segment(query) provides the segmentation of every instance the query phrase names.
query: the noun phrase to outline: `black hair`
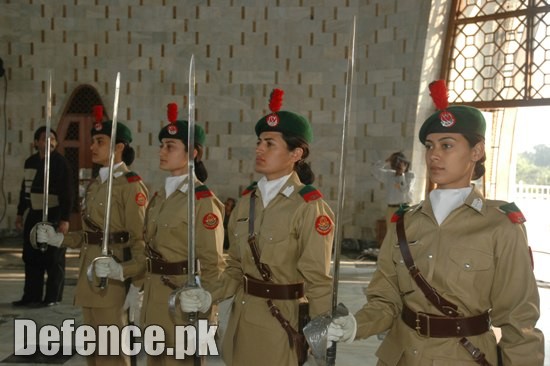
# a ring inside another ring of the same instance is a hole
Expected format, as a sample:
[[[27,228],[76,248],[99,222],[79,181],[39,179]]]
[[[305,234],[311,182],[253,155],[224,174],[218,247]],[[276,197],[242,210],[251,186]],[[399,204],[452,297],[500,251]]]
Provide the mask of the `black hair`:
[[[46,126],[41,126],[35,131],[34,136],[34,141],[38,141],[40,138],[41,134],[46,132]],[[57,141],[58,137],[57,134],[55,130],[50,128],[50,132],[53,133]]]
[[[295,136],[290,136],[283,133],[282,135],[283,139],[286,143],[289,151],[293,151],[297,148],[301,148],[303,151],[302,158],[294,164],[294,168],[301,182],[305,184],[312,184],[315,179],[315,175],[311,168],[310,163],[308,163],[304,160],[309,156],[309,144],[302,138]]]
[[[405,155],[400,150],[399,152],[392,153],[388,159],[390,163],[390,167],[395,170],[397,170],[399,162],[403,162],[405,163],[407,167],[406,166],[405,172],[408,172],[410,169],[410,163],[407,159]]]
[[[485,173],[486,169],[484,165],[486,158],[486,154],[483,150],[483,155],[481,159],[477,161],[475,165],[474,170],[472,177],[472,180],[476,180],[482,177]],[[462,134],[468,142],[470,147],[472,148],[480,142],[484,142],[486,140],[483,136],[476,134]]]
[[[128,167],[132,164],[135,159],[135,151],[127,142],[121,141],[116,141],[116,143],[120,143],[124,144],[124,148],[122,152],[122,160]]]
[[[197,155],[194,159],[194,172],[196,176],[200,181],[204,183],[207,180],[208,176],[207,170],[205,165],[201,160],[203,155],[204,149],[204,148],[201,144],[195,143],[195,148],[197,151]],[[187,142],[184,142],[185,151],[189,154],[189,148],[188,150]]]

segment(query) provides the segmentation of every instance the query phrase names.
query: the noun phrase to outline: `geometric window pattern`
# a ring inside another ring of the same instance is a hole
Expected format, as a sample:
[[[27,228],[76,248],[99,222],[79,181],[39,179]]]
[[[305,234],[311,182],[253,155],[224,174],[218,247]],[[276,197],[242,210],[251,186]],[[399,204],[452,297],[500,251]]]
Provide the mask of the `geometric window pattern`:
[[[514,107],[550,104],[550,0],[454,0],[449,29],[451,36],[448,49],[444,54],[449,58],[443,60],[449,87],[449,101],[455,104],[464,103],[482,108]]]

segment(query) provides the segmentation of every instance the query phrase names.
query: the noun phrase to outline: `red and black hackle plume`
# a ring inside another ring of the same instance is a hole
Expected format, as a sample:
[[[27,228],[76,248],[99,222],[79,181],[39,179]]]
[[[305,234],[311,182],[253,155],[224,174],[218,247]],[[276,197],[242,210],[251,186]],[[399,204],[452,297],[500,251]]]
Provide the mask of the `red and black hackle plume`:
[[[103,106],[101,105],[94,105],[93,107],[93,111],[95,119],[95,121],[94,128],[98,131],[100,131],[102,129],[103,117]]]
[[[270,98],[269,104],[269,108],[273,114],[277,112],[281,109],[284,92],[283,90],[275,88],[271,93]]]
[[[449,95],[448,90],[445,83],[445,80],[436,80],[429,84],[430,95],[436,108],[441,111],[445,111],[449,105],[448,99]]]
[[[170,135],[172,135],[176,134],[178,130],[177,129],[176,123],[178,114],[178,107],[176,103],[169,103],[167,106],[167,117],[170,123],[168,127],[168,131]]]

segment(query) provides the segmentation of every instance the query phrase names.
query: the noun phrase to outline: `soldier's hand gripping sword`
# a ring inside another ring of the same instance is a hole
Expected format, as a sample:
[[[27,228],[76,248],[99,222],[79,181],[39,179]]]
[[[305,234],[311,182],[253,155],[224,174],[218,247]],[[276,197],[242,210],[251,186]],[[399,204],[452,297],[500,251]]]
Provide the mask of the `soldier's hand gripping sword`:
[[[46,128],[45,135],[46,139],[45,150],[44,176],[43,187],[42,221],[37,225],[47,225],[51,226],[52,224],[48,222],[49,194],[49,188],[51,141],[51,115],[52,93],[52,73],[50,69],[48,72],[47,93],[46,116]],[[36,230],[32,230],[31,235],[35,237],[30,241],[34,249],[38,249],[42,252],[46,251],[48,246],[47,243],[38,242],[36,235]]]
[[[351,111],[351,107],[355,50],[356,19],[354,16],[348,55],[348,61],[346,79],[345,104],[341,140],[340,165],[339,170],[337,204],[334,242],[334,256],[332,306],[332,311],[330,316],[320,316],[314,319],[304,327],[304,334],[312,350],[313,355],[317,364],[331,366],[335,365],[336,355],[336,342],[333,342],[332,346],[327,349],[327,331],[332,319],[349,314],[347,308],[342,304],[338,304],[338,286],[340,266],[340,258],[343,235],[343,223],[345,188],[345,174],[347,150],[347,134]]]
[[[189,71],[189,90],[188,113],[188,188],[188,275],[186,285],[173,291],[169,298],[169,312],[172,320],[176,320],[176,302],[181,292],[195,289],[200,287],[200,280],[198,276],[198,269],[196,264],[195,245],[195,224],[196,220],[195,207],[194,157],[195,133],[195,70],[194,55],[191,56]],[[197,319],[197,313],[189,313],[188,318],[189,322],[194,323]]]
[[[118,109],[120,85],[120,72],[118,72],[116,77],[114,101],[111,136],[110,147],[107,194],[103,230],[103,234],[101,252],[101,256],[95,258],[88,268],[87,275],[89,282],[93,283],[95,278],[95,269],[96,261],[100,259],[108,258],[111,256],[109,250],[110,224],[110,218],[112,202],[112,195],[113,175],[115,154],[116,142],[116,133]],[[100,279],[99,288],[104,289],[107,287],[107,277],[101,277]]]

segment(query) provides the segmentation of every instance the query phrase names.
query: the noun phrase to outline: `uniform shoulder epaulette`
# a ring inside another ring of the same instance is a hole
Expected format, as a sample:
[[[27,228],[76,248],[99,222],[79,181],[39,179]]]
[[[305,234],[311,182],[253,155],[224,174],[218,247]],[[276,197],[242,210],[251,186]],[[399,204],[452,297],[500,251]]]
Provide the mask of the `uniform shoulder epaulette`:
[[[512,203],[507,203],[500,206],[498,208],[499,211],[507,215],[511,222],[519,224],[526,222],[526,220],[524,216],[520,210],[515,204],[516,203],[510,202]]]
[[[253,191],[257,188],[257,182],[255,181],[253,182],[241,192],[241,196],[247,195],[248,194]]]
[[[132,171],[128,171],[130,172],[125,173],[125,176],[128,182],[132,183],[133,182],[138,182],[142,180],[142,178],[136,173]]]
[[[195,188],[195,196],[197,200],[204,198],[212,197],[213,196],[213,192],[205,185],[201,185],[196,187]]]
[[[411,206],[410,206],[407,204],[401,204],[398,209],[394,212],[391,218],[391,222],[394,223],[396,223],[400,217],[404,216],[406,212],[410,210]]]
[[[314,201],[323,197],[322,193],[313,186],[311,185],[305,185],[299,192],[299,193],[306,202]]]

